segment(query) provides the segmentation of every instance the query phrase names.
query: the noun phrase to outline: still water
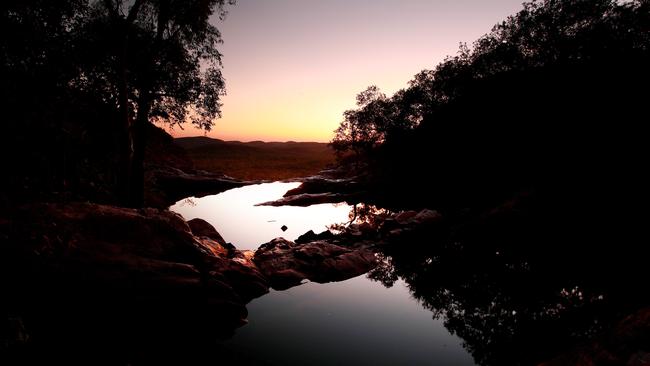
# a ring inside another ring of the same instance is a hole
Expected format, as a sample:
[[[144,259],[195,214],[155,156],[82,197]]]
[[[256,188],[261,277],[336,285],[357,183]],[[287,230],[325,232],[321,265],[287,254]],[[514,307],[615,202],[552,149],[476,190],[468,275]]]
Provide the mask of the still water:
[[[256,249],[261,245],[277,237],[283,237],[289,240],[294,240],[311,229],[316,233],[324,231],[330,224],[347,222],[351,207],[346,204],[323,204],[306,207],[293,207],[289,206],[277,207],[255,205],[281,198],[288,190],[298,187],[301,183],[286,183],[276,182],[266,184],[252,185],[234,189],[215,195],[199,198],[191,198],[180,201],[169,209],[180,214],[187,220],[201,218],[212,224],[227,242],[231,242],[238,249]],[[287,230],[283,232],[280,227],[287,226]]]
[[[249,303],[249,324],[237,330],[233,338],[222,343],[219,352],[227,353],[241,364],[293,365],[474,365],[472,358],[462,346],[462,340],[448,332],[440,320],[434,320],[431,312],[423,308],[410,294],[404,282],[398,281],[390,288],[361,276],[346,281],[326,284],[309,283],[284,291],[274,291]],[[270,207],[253,205],[280,198],[287,190],[297,187],[298,183],[270,183],[234,189],[217,195],[181,201],[171,208],[188,219],[199,217],[213,224],[225,239],[241,249],[254,249],[279,235],[292,240],[308,230],[323,231],[329,224],[347,222],[350,206],[328,204],[305,207]],[[280,228],[284,224],[290,229],[283,233]]]

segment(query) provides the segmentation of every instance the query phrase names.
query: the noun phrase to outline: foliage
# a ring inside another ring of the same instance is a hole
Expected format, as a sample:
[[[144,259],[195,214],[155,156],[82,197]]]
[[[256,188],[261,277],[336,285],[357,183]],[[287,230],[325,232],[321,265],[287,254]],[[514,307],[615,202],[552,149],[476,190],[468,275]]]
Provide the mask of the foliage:
[[[208,131],[220,115],[220,97],[225,93],[224,82],[221,72],[221,55],[217,50],[222,36],[209,21],[214,13],[222,19],[226,13],[225,7],[235,0],[88,0],[56,1],[33,0],[19,1],[9,0],[0,4],[0,77],[4,81],[1,93],[7,135],[12,136],[13,143],[5,146],[4,157],[25,146],[34,144],[21,158],[9,163],[16,170],[15,181],[7,182],[9,190],[81,192],[71,186],[70,181],[82,182],[86,187],[102,185],[108,195],[125,204],[136,206],[142,205],[144,152],[146,148],[146,132],[151,121],[163,121],[178,125],[189,122]],[[41,170],[47,178],[39,177]]]
[[[379,196],[399,192],[401,202],[424,206],[461,206],[562,176],[569,182],[581,175],[583,182],[615,169],[629,174],[633,171],[615,167],[613,161],[624,162],[629,166],[637,164],[643,145],[639,138],[641,125],[633,115],[642,112],[648,89],[643,86],[649,77],[646,65],[650,54],[650,5],[647,1],[577,0],[540,0],[525,4],[523,10],[495,26],[491,32],[475,41],[471,48],[461,44],[458,54],[445,60],[432,70],[424,70],[416,75],[407,87],[387,98],[374,86],[359,95],[357,109],[346,112],[332,144],[342,156],[351,152],[370,169]]]
[[[643,53],[648,51],[648,1],[637,1],[622,3],[610,0],[583,1],[577,0],[539,0],[524,4],[524,10],[494,26],[491,32],[476,40],[471,49],[465,44],[461,44],[457,55],[447,58],[434,69],[421,71],[409,82],[409,86],[388,97],[375,86],[371,86],[357,96],[357,109],[346,111],[332,143],[339,151],[372,149],[377,147],[394,136],[416,127],[426,118],[435,118],[440,109],[465,95],[478,81],[511,72],[518,72],[561,64],[579,64],[604,56],[609,57],[619,51]]]
[[[225,0],[199,1],[136,1],[130,6],[119,0],[94,1],[89,4],[88,15],[79,28],[79,52],[82,57],[83,70],[71,82],[75,87],[85,91],[101,91],[102,100],[114,102],[119,108],[120,71],[125,72],[128,80],[128,103],[138,111],[137,105],[144,94],[151,98],[150,117],[174,124],[181,124],[189,120],[197,126],[208,130],[212,127],[214,118],[220,115],[219,97],[224,94],[224,84],[220,69],[222,58],[216,47],[221,41],[220,34],[214,25],[208,23],[215,7],[222,18],[225,14]]]

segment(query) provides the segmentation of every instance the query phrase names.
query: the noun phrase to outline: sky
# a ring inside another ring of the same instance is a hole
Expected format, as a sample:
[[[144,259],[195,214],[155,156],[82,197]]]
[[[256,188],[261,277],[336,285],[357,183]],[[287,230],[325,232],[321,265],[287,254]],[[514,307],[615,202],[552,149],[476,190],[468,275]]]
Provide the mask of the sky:
[[[227,95],[223,99],[222,116],[207,136],[226,140],[301,141],[329,142],[342,119],[343,111],[354,108],[356,94],[374,84],[389,96],[406,85],[422,69],[432,69],[448,55],[455,55],[461,42],[471,43],[482,35],[489,32],[494,25],[522,8],[523,0],[237,0],[224,21],[214,17],[212,21],[222,33],[224,43],[218,48],[223,55],[223,72],[226,82]],[[183,131],[177,127],[170,131],[174,137],[204,135],[203,131],[195,129],[186,123]]]

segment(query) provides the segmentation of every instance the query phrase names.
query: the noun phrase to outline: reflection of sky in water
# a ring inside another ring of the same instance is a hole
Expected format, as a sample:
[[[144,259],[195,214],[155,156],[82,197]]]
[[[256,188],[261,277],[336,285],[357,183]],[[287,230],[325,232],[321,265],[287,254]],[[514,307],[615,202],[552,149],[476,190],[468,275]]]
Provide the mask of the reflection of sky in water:
[[[347,222],[350,206],[343,204],[334,205],[330,204],[315,205],[308,207],[289,207],[254,206],[256,204],[274,200],[281,198],[285,192],[296,187],[301,183],[284,183],[276,182],[233,189],[217,195],[180,201],[171,207],[172,211],[179,213],[187,220],[195,218],[201,218],[212,224],[227,242],[231,242],[239,249],[255,249],[260,245],[278,237],[294,240],[299,236],[310,230],[318,233],[326,229],[329,224]],[[284,233],[281,229],[283,224],[289,228]]]
[[[361,276],[344,282],[324,284],[310,283],[281,292],[273,291],[249,304],[249,324],[238,330],[235,337],[224,344],[226,348],[235,353],[250,355],[274,365],[473,365],[473,360],[461,346],[461,340],[447,331],[440,320],[432,320],[432,313],[426,310],[413,300],[403,282],[399,280],[390,290]]]
[[[248,304],[249,324],[238,330],[233,339],[224,342],[222,351],[243,356],[243,360],[260,360],[263,364],[280,365],[473,365],[472,359],[461,346],[461,340],[449,334],[440,321],[432,319],[432,314],[413,300],[403,282],[399,281],[390,289],[361,276],[350,280],[327,284],[308,283],[285,291],[274,291]],[[347,221],[351,206],[326,204],[307,207],[285,207],[255,206],[255,204],[278,199],[288,190],[297,187],[299,183],[276,183],[240,187],[217,195],[180,202],[170,208],[188,219],[199,217],[213,224],[225,239],[241,249],[255,249],[261,244],[280,236],[293,240],[308,230],[321,231],[328,225]],[[286,232],[281,231],[282,224],[289,226]]]

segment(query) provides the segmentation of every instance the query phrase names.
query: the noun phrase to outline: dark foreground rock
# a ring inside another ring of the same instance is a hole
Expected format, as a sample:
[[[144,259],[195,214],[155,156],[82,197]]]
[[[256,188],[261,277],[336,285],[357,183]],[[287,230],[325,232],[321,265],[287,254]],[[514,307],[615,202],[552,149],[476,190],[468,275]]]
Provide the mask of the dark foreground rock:
[[[540,364],[540,366],[570,366],[613,365],[640,366],[650,366],[650,308],[645,308],[623,319],[613,329],[590,342],[560,356],[551,361]]]
[[[238,250],[224,240],[213,226],[201,219],[186,221],[171,211],[150,208],[138,210],[86,203],[50,204],[28,204],[0,214],[0,312],[5,323],[1,337],[0,362],[8,364],[79,363],[105,355],[104,364],[170,363],[195,363],[212,349],[214,340],[230,336],[236,328],[246,323],[248,301],[268,292],[269,287],[280,290],[301,284],[305,280],[321,283],[344,280],[364,274],[377,265],[376,251],[380,245],[418,226],[439,220],[436,212],[426,211],[393,215],[373,224],[348,225],[338,236],[328,231],[320,234],[310,233],[301,236],[299,244],[279,238],[263,245],[255,252]],[[190,356],[197,359],[175,359]]]
[[[272,288],[280,291],[300,284],[305,280],[321,283],[346,280],[363,274],[375,267],[377,263],[373,248],[373,244],[361,242],[356,243],[352,246],[346,246],[326,241],[315,241],[303,244],[298,244],[281,238],[277,238],[268,243],[262,245],[255,253],[253,260],[260,270],[269,280]]]
[[[22,363],[41,363],[50,358],[72,364],[87,356],[95,358],[105,354],[107,363],[125,363],[135,361],[141,356],[151,360],[153,354],[141,355],[132,351],[145,353],[151,349],[156,359],[183,347],[200,348],[211,340],[228,336],[246,321],[247,313],[245,303],[268,292],[267,280],[244,253],[234,255],[210,235],[196,236],[181,217],[169,211],[154,209],[137,210],[82,203],[66,204],[38,204],[21,207],[0,217],[1,308],[16,336],[3,336],[4,344],[14,346],[3,349],[9,358],[15,357]]]

